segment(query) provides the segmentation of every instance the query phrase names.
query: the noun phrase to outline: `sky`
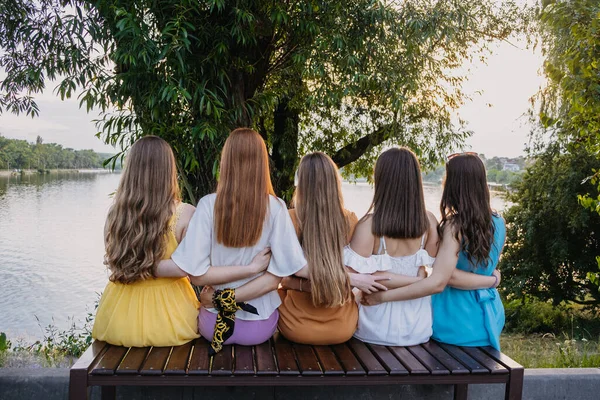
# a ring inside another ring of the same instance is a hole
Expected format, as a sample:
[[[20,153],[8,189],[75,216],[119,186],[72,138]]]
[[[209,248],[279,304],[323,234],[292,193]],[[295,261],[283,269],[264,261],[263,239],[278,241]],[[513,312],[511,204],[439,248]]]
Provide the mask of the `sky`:
[[[482,153],[487,157],[500,156],[515,157],[523,154],[530,129],[530,125],[526,114],[530,107],[529,100],[538,90],[543,82],[540,72],[543,60],[541,54],[526,48],[525,43],[517,41],[511,44],[504,42],[492,44],[493,54],[488,57],[486,64],[477,61],[471,64],[465,64],[464,68],[468,73],[469,80],[464,86],[465,91],[472,94],[472,100],[463,105],[458,111],[458,115],[469,123],[467,128],[474,132],[467,142],[466,150]],[[98,130],[92,121],[99,116],[93,112],[89,114],[83,109],[79,109],[79,101],[75,97],[62,102],[54,93],[55,84],[49,83],[43,94],[36,96],[40,111],[40,116],[33,119],[23,115],[18,116],[8,113],[0,114],[0,132],[6,137],[23,139],[34,141],[39,134],[46,143],[54,142],[75,149],[93,149],[99,152],[115,152],[114,148],[105,144],[94,135]]]

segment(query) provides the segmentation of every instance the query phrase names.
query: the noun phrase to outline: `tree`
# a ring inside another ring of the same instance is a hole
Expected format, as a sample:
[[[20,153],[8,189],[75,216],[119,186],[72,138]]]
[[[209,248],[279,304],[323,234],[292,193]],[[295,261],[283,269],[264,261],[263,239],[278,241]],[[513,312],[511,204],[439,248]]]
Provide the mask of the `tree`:
[[[597,156],[600,151],[600,37],[598,33],[600,26],[600,3],[595,0],[575,0],[571,1],[545,0],[539,16],[541,38],[545,56],[544,70],[548,84],[538,95],[540,129],[537,148],[542,148],[549,133],[553,139],[561,142],[569,151],[583,146],[592,155]],[[600,214],[600,186],[594,190],[577,192],[581,205],[594,212]],[[592,166],[583,185],[600,185],[600,174],[598,167]],[[600,289],[600,257],[597,258],[598,269],[588,274],[588,279]]]
[[[461,87],[464,77],[457,71],[464,61],[481,54],[490,39],[505,39],[528,18],[512,1],[499,4],[492,0],[408,0],[403,2],[362,0],[231,1],[217,0],[95,0],[5,0],[0,6],[0,48],[4,51],[0,63],[8,75],[0,86],[0,109],[37,116],[38,108],[32,96],[44,88],[48,79],[59,79],[58,92],[63,99],[81,90],[81,106],[102,111],[99,136],[106,142],[125,148],[142,134],[156,134],[166,139],[175,151],[186,197],[193,201],[213,189],[220,149],[230,129],[243,125],[256,128],[268,143],[277,193],[289,196],[299,155],[312,150],[325,150],[347,174],[369,176],[375,156],[383,145],[405,144],[417,152],[425,166],[433,166],[450,150],[461,146],[469,133],[462,120],[453,124],[453,111],[467,98]]]
[[[586,193],[598,194],[598,188],[588,182],[582,184],[591,169],[600,167],[600,158],[582,146],[567,152],[557,143],[547,148],[525,172],[521,183],[517,183],[517,191],[508,198],[515,204],[506,212],[507,234],[506,245],[500,267],[503,273],[503,284],[508,294],[519,297],[530,295],[546,300],[551,300],[556,304],[566,300],[582,304],[600,305],[600,293],[595,285],[586,278],[588,273],[597,271],[596,255],[600,253],[600,241],[597,235],[600,230],[600,215],[579,206],[577,196]]]

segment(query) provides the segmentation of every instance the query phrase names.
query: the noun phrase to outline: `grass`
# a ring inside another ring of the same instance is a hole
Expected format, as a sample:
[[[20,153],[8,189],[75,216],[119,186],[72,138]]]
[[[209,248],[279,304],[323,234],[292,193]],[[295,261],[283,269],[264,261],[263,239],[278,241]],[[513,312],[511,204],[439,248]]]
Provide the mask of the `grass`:
[[[502,352],[506,354],[522,365],[526,368],[575,368],[600,367],[600,337],[598,340],[578,339],[573,339],[566,335],[560,336],[556,336],[552,334],[530,334],[526,335],[520,334],[503,334],[501,337],[501,346]]]

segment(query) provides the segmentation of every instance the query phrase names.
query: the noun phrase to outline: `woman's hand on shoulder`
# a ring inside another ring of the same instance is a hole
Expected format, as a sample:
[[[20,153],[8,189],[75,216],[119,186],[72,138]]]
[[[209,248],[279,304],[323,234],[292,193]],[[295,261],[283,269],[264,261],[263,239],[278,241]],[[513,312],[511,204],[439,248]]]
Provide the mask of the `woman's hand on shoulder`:
[[[270,262],[271,256],[271,250],[269,246],[257,254],[252,260],[250,264],[253,274],[257,274],[264,271],[268,268]]]

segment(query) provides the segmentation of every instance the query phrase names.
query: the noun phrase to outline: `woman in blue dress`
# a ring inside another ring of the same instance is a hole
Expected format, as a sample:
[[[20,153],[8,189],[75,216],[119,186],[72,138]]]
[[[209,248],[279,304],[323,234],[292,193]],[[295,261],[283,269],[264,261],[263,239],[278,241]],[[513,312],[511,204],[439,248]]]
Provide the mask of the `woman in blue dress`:
[[[441,342],[463,346],[491,346],[500,350],[499,337],[504,325],[504,310],[500,297],[496,288],[499,282],[499,274],[495,272],[504,243],[506,233],[504,220],[491,209],[489,191],[487,186],[485,166],[476,153],[451,154],[446,165],[446,175],[440,208],[442,217],[438,229],[441,241],[432,274],[427,278],[408,286],[364,296],[363,301],[368,304],[376,304],[390,296],[397,300],[407,300],[433,294],[432,299],[433,323],[433,338]],[[456,282],[455,269],[474,273],[460,276],[479,282],[486,278],[486,289],[464,290],[455,287],[466,287],[465,282]]]

